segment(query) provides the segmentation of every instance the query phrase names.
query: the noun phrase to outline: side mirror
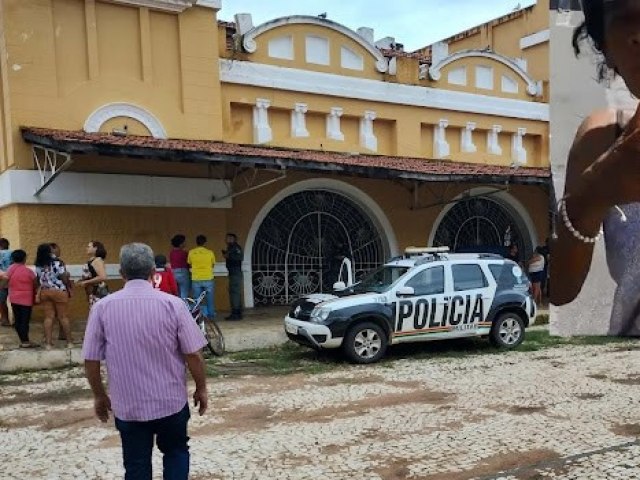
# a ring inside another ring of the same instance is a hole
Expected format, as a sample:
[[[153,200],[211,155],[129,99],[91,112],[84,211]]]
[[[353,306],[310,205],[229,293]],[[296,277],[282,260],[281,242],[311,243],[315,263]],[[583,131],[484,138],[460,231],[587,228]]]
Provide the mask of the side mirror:
[[[415,291],[413,287],[403,286],[405,287],[400,287],[396,292],[396,296],[399,297],[408,297],[413,296],[415,295]]]
[[[339,281],[333,284],[333,290],[336,291],[341,291],[346,289],[346,285],[343,281]]]

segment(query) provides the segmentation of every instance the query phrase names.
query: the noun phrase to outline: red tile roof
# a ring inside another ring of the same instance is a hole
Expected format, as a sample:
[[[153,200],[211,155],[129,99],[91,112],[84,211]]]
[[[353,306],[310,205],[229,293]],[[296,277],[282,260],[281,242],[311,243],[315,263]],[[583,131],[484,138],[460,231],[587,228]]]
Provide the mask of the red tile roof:
[[[295,169],[342,171],[363,175],[409,178],[438,181],[455,180],[465,180],[469,177],[499,180],[511,179],[516,183],[546,183],[551,177],[550,168],[514,168],[503,166],[393,156],[354,154],[245,145],[202,140],[162,139],[139,136],[116,136],[108,134],[24,127],[22,131],[23,137],[27,142],[71,153],[84,154],[90,153],[114,156],[120,155],[188,161],[224,161],[236,163],[275,164]]]

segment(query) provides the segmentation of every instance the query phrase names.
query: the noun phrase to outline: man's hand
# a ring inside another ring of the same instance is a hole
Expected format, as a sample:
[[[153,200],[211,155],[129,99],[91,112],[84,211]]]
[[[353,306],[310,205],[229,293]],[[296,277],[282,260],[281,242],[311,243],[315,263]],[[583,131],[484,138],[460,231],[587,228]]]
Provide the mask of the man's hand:
[[[206,389],[196,389],[193,395],[194,404],[195,408],[199,406],[199,415],[202,416],[206,412],[208,405],[208,395]]]
[[[205,367],[203,357],[199,350],[193,353],[185,355],[185,359],[188,368],[196,384],[196,390],[193,396],[194,406],[199,407],[199,414],[202,416],[206,411],[208,404],[206,380]]]
[[[94,397],[94,407],[95,413],[97,417],[101,422],[106,423],[109,418],[109,411],[111,411],[111,404],[110,399],[106,394],[104,395]]]

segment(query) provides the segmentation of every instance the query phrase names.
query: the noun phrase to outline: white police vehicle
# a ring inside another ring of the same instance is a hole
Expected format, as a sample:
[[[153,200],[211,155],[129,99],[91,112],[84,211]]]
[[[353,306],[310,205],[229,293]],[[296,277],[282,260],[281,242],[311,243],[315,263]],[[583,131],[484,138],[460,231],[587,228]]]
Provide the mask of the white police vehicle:
[[[536,317],[536,306],[529,292],[530,282],[517,264],[498,255],[488,254],[450,254],[447,248],[412,248],[407,249],[404,256],[395,258],[353,285],[340,281],[334,285],[335,295],[315,294],[296,300],[284,320],[285,331],[292,341],[317,349],[342,349],[351,360],[360,363],[372,363],[382,358],[389,345],[466,337],[488,336],[494,345],[504,348],[515,348],[523,341],[526,327],[533,325]]]

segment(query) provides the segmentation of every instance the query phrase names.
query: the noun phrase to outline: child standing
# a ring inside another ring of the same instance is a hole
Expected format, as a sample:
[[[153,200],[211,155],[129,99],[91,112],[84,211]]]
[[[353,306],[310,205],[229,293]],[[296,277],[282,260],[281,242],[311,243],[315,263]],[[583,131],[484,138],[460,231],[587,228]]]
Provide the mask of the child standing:
[[[14,325],[20,340],[20,348],[33,348],[39,345],[29,342],[29,325],[35,298],[36,286],[36,277],[34,272],[26,266],[27,253],[23,250],[15,250],[11,255],[12,264],[6,273],[0,273],[0,278],[4,278],[8,279],[9,294],[9,300],[12,306],[14,317]]]
[[[153,284],[154,288],[163,292],[173,295],[178,296],[179,293],[176,279],[172,271],[166,267],[167,261],[166,257],[163,255],[158,255],[155,257],[156,271],[153,277]]]

